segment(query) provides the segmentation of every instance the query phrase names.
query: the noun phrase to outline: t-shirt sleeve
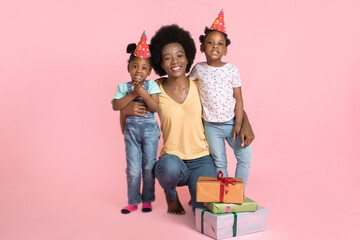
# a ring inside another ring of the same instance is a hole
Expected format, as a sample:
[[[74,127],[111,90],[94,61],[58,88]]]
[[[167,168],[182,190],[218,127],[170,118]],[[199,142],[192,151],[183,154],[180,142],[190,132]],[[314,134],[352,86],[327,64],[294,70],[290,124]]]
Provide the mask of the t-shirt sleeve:
[[[196,64],[192,69],[189,75],[189,78],[194,81],[198,80],[199,77],[198,72],[198,64]]]
[[[156,94],[161,94],[161,91],[157,83],[153,80],[149,80],[149,95]]]
[[[120,99],[124,97],[125,95],[126,97],[127,88],[127,84],[125,83],[120,83],[122,84],[118,84],[117,91],[116,89],[115,95],[112,100],[111,102],[112,104],[115,99]]]
[[[232,70],[232,84],[233,88],[240,87],[242,86],[240,75],[239,69],[238,68],[234,66]]]

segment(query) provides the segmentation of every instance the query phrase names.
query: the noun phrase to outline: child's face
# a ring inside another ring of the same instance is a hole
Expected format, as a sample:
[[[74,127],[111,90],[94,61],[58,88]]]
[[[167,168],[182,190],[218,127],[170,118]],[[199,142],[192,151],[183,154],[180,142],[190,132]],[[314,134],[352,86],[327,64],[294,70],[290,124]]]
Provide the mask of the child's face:
[[[227,53],[226,41],[224,36],[221,32],[217,31],[211,31],[206,37],[203,44],[201,44],[201,49],[204,53],[208,61],[221,60],[222,56],[226,55]]]
[[[134,82],[141,82],[143,81],[150,75],[151,71],[150,59],[148,58],[140,58],[136,57],[132,59],[128,66],[128,71],[130,74],[133,83]]]
[[[184,75],[185,75],[188,62],[185,52],[185,51],[181,44],[177,43],[172,43],[164,46],[162,50],[162,61],[161,66],[170,78],[171,77],[178,77]]]

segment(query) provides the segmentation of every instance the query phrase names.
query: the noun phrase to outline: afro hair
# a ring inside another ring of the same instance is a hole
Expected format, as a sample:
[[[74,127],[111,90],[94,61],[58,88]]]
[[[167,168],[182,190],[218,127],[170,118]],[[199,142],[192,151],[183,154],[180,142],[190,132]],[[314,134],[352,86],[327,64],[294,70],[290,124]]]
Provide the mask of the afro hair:
[[[190,33],[182,28],[175,24],[170,25],[162,26],[155,34],[152,38],[150,44],[150,49],[152,54],[151,59],[152,65],[155,72],[161,77],[167,74],[161,66],[162,58],[162,51],[165,45],[172,43],[179,43],[184,49],[187,60],[188,58],[188,63],[186,67],[186,73],[189,72],[195,58],[196,50],[195,43]]]
[[[205,39],[209,33],[214,32],[212,31],[217,31],[219,30],[214,30],[210,29],[207,27],[205,27],[204,34],[205,35],[201,35],[199,38],[200,41],[203,45],[205,40]],[[224,36],[226,43],[225,42],[226,47],[230,45],[231,43],[230,39],[228,38],[227,34],[226,34],[222,32],[221,32]]]

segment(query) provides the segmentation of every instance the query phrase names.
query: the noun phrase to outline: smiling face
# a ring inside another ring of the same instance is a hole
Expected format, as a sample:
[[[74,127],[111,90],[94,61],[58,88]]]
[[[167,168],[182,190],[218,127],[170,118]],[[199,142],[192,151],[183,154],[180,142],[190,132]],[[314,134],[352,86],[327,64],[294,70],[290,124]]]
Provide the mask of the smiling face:
[[[161,66],[164,70],[167,73],[168,77],[176,77],[185,76],[187,64],[188,64],[188,61],[183,48],[179,43],[172,43],[164,46],[162,50],[162,59]]]
[[[208,34],[204,40],[204,42],[200,47],[201,49],[205,54],[208,64],[216,66],[222,63],[221,60],[222,57],[227,54],[226,40],[224,36],[221,32],[217,31],[213,31]]]
[[[150,58],[142,58],[134,57],[128,65],[128,71],[130,74],[133,83],[134,82],[140,82],[145,80],[147,76],[149,76],[151,72]]]

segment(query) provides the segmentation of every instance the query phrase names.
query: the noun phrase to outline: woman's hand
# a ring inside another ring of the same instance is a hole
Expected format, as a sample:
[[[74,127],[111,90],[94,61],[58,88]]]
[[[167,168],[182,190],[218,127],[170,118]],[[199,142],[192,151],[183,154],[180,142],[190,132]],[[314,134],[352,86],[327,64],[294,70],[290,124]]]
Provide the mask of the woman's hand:
[[[146,116],[141,113],[149,113],[149,112],[144,102],[139,102],[133,101],[129,103],[121,112],[126,115],[133,115],[146,118]]]
[[[247,116],[246,112],[244,110],[244,114],[243,123],[240,132],[241,142],[241,146],[249,146],[253,140],[254,140],[255,136]]]

